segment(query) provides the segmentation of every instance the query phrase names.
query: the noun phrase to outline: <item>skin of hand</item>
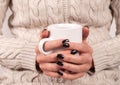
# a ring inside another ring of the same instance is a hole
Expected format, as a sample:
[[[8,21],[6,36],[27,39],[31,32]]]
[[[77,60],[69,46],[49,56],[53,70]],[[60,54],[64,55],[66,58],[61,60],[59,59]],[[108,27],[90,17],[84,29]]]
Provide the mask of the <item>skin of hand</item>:
[[[88,44],[86,40],[89,34],[89,30],[88,27],[84,27],[83,30],[83,39],[82,43],[67,42],[66,42],[69,47],[64,47],[63,46],[63,39],[55,40],[46,42],[44,46],[44,50],[46,50],[46,51],[54,49],[63,47],[63,48],[66,49],[65,50],[47,55],[41,54],[38,49],[38,45],[35,50],[36,50],[37,57],[36,60],[39,65],[39,66],[45,75],[57,78],[62,78],[68,80],[73,80],[84,76],[89,70],[93,65],[92,53],[93,51],[92,49]],[[49,37],[49,33],[50,34],[47,30],[45,30],[41,33],[40,38],[40,39],[44,38]],[[79,53],[79,55],[75,54],[72,54],[73,50],[77,53]]]

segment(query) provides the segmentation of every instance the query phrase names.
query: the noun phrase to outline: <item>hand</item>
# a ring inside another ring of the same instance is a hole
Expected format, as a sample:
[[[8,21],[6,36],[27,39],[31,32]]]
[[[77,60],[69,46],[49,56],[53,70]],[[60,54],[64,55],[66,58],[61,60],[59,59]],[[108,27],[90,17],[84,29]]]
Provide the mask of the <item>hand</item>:
[[[70,71],[71,73],[66,72],[62,71],[59,71],[64,75],[60,77],[62,77],[62,78],[71,80],[79,78],[83,76],[88,72],[91,67],[93,67],[93,63],[92,54],[93,51],[91,47],[87,44],[86,39],[88,35],[87,36],[88,30],[83,29],[86,31],[82,33],[84,33],[87,35],[83,35],[83,41],[84,42],[80,43],[67,42],[68,45],[67,46],[69,45],[69,47],[65,49],[69,50],[73,50],[71,51],[71,55],[70,53],[68,54],[60,54],[58,55],[62,55],[63,58],[61,59],[60,57],[60,60],[58,56],[58,58],[60,62],[58,62],[58,64],[62,70],[63,69]],[[74,53],[78,53],[81,55],[74,55]]]
[[[74,79],[81,77],[89,70],[92,65],[92,48],[87,44],[86,39],[89,33],[89,32],[88,28],[84,28],[83,33],[83,42],[81,44],[77,43],[70,42],[66,43],[70,45],[70,47],[65,49],[67,50],[59,53],[58,54],[62,54],[64,58],[61,60],[60,58],[59,61],[61,61],[61,62],[57,62],[63,66],[60,66],[55,63],[58,61],[56,57],[57,56],[57,53],[52,54],[48,56],[44,56],[41,54],[37,52],[37,54],[39,54],[38,58],[37,56],[37,61],[40,65],[41,68],[46,75],[54,77],[58,77],[57,78],[61,76],[62,78],[67,79],[73,80]],[[62,40],[57,40],[53,41],[50,41],[45,44],[45,50],[49,50],[61,47],[62,45]],[[70,51],[74,49],[76,49],[80,54],[80,56],[76,55],[72,55]],[[71,73],[70,73],[62,71],[60,70],[63,69],[73,72]],[[62,62],[62,64],[60,63]],[[60,71],[58,71],[59,69]],[[61,75],[58,75],[59,74]]]
[[[36,61],[38,65],[39,64],[40,71],[41,69],[43,73],[49,76],[59,78],[60,76],[61,75],[57,75],[59,74],[57,73],[59,69],[58,65],[56,64],[57,60],[57,57],[54,57],[58,54],[53,53],[55,54],[46,55],[46,56],[40,53],[39,48],[38,50],[38,46],[37,45],[35,50],[37,55]],[[42,31],[42,32],[40,36],[40,39],[45,38],[47,38],[49,36],[49,32],[46,30]],[[64,52],[60,52],[63,53],[64,55]]]

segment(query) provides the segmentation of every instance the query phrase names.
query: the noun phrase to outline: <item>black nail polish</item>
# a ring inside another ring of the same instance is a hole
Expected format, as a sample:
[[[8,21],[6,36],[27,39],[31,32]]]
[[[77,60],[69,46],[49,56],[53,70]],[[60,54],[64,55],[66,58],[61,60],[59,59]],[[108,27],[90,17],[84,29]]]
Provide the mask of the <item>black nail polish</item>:
[[[61,42],[63,43],[69,42],[69,39],[66,39]]]
[[[63,73],[59,71],[57,73],[61,76],[63,76]]]
[[[67,48],[71,46],[67,43],[63,43],[63,47]]]
[[[63,66],[63,63],[59,61],[58,60],[57,65],[62,66]]]
[[[60,59],[64,59],[64,58],[63,54],[57,54],[57,58]]]
[[[71,51],[71,55],[72,53],[73,55],[77,53],[78,53],[78,51],[74,49]]]

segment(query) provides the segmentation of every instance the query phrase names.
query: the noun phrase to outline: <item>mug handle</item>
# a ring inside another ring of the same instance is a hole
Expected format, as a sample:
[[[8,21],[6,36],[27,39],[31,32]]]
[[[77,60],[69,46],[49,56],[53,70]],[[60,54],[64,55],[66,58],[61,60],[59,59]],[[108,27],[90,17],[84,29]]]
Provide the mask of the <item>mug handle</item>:
[[[45,43],[46,42],[52,39],[48,38],[43,38],[45,39],[41,39],[39,43],[39,50],[41,53],[47,55],[45,54],[49,54],[52,53],[52,49],[51,51],[44,51],[43,47]]]

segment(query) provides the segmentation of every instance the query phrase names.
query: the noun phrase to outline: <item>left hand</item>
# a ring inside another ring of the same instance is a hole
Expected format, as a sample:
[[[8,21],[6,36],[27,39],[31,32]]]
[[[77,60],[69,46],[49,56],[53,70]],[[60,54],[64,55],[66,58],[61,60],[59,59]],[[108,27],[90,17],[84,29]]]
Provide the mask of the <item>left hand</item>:
[[[80,55],[74,55],[69,53],[63,54],[62,54],[64,58],[62,59],[63,60],[59,59],[60,62],[58,62],[63,64],[63,66],[58,66],[62,69],[64,69],[69,71],[73,73],[71,73],[62,71],[59,71],[63,73],[63,76],[61,76],[62,78],[71,80],[84,76],[89,70],[93,65],[92,63],[93,61],[92,57],[92,53],[93,51],[91,47],[87,44],[86,39],[88,36],[89,32],[88,28],[84,28],[83,33],[83,42],[81,43],[67,42],[68,43],[70,47],[69,47],[65,49],[72,50],[74,49],[77,50]]]

